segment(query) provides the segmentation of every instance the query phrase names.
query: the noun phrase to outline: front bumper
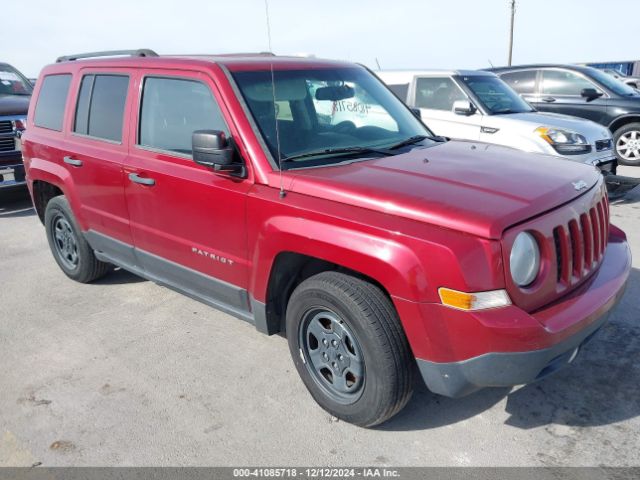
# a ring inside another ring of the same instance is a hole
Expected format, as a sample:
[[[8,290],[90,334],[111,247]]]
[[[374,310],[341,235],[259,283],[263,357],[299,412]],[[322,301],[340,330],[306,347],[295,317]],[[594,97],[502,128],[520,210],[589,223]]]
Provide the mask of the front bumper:
[[[503,387],[530,383],[544,378],[572,362],[582,347],[593,337],[609,316],[605,314],[587,328],[567,340],[548,348],[526,352],[506,353],[501,352],[491,353],[460,362],[438,363],[417,359],[419,369],[425,383],[432,392],[449,397],[461,397],[486,387]]]
[[[26,185],[25,170],[22,157],[20,135],[19,131],[15,131],[8,132],[3,130],[0,134],[0,190]],[[10,121],[18,119],[13,117],[2,117],[0,118],[5,126]]]
[[[609,148],[601,150],[597,150],[595,146],[595,142],[592,142],[592,149],[589,153],[575,154],[563,154],[556,151],[553,147],[549,146],[549,149],[546,153],[571,161],[594,166],[603,171],[614,173],[617,167],[617,158],[614,152],[613,148]]]
[[[640,178],[622,176],[614,174],[608,174],[603,171],[609,199],[611,200],[623,197],[631,190],[640,185]]]
[[[7,163],[2,163],[3,158],[0,156],[0,190],[23,186],[26,185],[25,167],[20,156],[18,161],[17,159]]]
[[[545,377],[573,361],[579,350],[598,330],[606,321],[608,313],[622,297],[631,266],[631,255],[626,239],[621,231],[612,226],[606,253],[599,269],[587,283],[554,303],[529,314],[515,306],[476,312],[457,312],[440,305],[429,310],[446,316],[440,320],[451,325],[441,326],[441,333],[449,338],[436,344],[440,347],[433,354],[437,357],[464,356],[452,361],[442,361],[438,358],[417,358],[418,367],[428,388],[436,393],[452,397],[463,396],[485,387],[510,386],[529,383]],[[468,352],[478,353],[469,357]]]
[[[612,154],[604,157],[594,159],[580,160],[584,163],[594,166],[600,170],[605,178],[607,188],[610,198],[617,198],[624,195],[628,191],[636,186],[638,183],[631,185],[630,180],[625,177],[621,180],[617,175],[617,170],[618,164],[616,156]]]
[[[601,170],[604,175],[611,174],[615,175],[617,171],[617,167],[618,165],[616,156],[611,156],[613,157],[598,160],[594,165],[600,170]]]

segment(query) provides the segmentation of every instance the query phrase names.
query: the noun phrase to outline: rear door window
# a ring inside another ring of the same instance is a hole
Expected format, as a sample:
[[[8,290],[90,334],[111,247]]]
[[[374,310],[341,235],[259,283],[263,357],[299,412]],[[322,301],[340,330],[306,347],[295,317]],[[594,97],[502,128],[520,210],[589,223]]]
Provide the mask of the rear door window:
[[[419,108],[438,110],[452,111],[454,101],[467,100],[466,96],[456,84],[449,77],[430,77],[428,78],[418,78],[416,86],[416,94],[415,106]]]
[[[192,155],[192,133],[197,130],[220,130],[229,136],[229,131],[225,123],[219,107],[210,89],[205,84],[194,80],[160,77],[146,77],[144,84],[140,115],[138,144],[144,147],[188,155]],[[282,115],[288,115],[284,104],[280,110]]]
[[[72,75],[68,74],[46,75],[42,81],[42,83],[36,106],[34,118],[34,124],[39,127],[62,132],[63,126],[64,113]]]
[[[86,75],[82,81],[77,104],[74,131],[84,135],[115,142],[121,142],[125,107],[129,83],[129,77],[124,75],[110,75]]]
[[[408,83],[404,84],[389,84],[388,86],[390,90],[404,102],[408,101],[407,100],[409,85]]]

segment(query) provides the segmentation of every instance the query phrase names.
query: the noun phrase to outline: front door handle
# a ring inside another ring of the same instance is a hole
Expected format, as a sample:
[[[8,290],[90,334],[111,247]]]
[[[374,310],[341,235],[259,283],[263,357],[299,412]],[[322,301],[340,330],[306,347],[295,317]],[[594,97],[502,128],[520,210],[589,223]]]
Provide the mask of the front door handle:
[[[543,96],[542,101],[549,103],[555,102],[557,100],[553,97],[544,97]]]
[[[81,167],[83,164],[84,163],[80,160],[75,159],[69,156],[65,156],[63,159],[64,163],[77,167]]]
[[[129,178],[132,182],[144,185],[151,186],[155,185],[155,180],[151,178],[144,178],[135,173],[129,173]]]

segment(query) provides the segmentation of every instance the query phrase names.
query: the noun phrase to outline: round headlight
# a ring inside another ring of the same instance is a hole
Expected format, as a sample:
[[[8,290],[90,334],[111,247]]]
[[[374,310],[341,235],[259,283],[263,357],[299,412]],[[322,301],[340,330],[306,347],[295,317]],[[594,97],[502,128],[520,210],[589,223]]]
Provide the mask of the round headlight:
[[[523,287],[529,286],[537,277],[540,267],[540,253],[538,245],[533,235],[527,232],[521,232],[516,238],[513,244],[510,256],[510,267],[512,279],[518,286]]]

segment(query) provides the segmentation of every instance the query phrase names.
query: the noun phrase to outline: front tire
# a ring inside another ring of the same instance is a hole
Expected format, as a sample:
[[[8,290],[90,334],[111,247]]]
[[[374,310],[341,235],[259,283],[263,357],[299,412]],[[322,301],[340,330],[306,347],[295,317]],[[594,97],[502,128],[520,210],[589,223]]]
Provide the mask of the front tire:
[[[640,123],[631,123],[623,126],[614,132],[614,138],[615,152],[618,159],[618,163],[630,166],[640,166]]]
[[[387,420],[399,412],[410,399],[413,386],[413,358],[397,314],[389,298],[376,286],[352,276],[336,272],[323,272],[307,279],[296,288],[289,300],[286,317],[287,337],[293,361],[305,385],[318,404],[335,417],[363,427],[372,427]]]
[[[78,226],[67,200],[64,196],[58,196],[51,199],[48,203],[45,210],[45,226],[48,242],[55,260],[64,273],[70,278],[82,283],[89,283],[105,275],[110,269],[111,265],[97,259],[92,249],[87,242]]]

